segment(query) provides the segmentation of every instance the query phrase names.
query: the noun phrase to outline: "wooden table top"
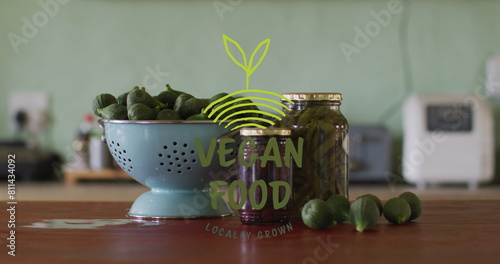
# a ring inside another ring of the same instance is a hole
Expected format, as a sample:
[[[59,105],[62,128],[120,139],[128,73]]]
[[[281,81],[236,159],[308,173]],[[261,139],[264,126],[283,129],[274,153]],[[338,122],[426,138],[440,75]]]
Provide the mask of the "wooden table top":
[[[400,226],[392,225],[382,218],[374,231],[359,233],[349,224],[339,224],[330,229],[320,231],[309,229],[300,222],[293,222],[286,226],[243,226],[237,217],[215,218],[188,220],[170,220],[159,223],[140,223],[127,221],[126,212],[132,203],[118,202],[34,202],[22,201],[17,203],[15,214],[15,229],[8,228],[8,211],[2,210],[0,217],[0,263],[192,263],[385,263],[500,263],[500,201],[424,201],[424,213],[417,221]],[[7,254],[10,250],[6,245],[10,230],[15,230],[15,258]],[[8,208],[7,202],[1,202]]]

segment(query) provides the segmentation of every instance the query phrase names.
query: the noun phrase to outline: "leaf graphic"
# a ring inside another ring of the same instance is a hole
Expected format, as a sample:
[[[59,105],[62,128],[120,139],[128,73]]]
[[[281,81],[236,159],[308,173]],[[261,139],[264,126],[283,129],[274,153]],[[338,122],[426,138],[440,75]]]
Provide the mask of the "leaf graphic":
[[[266,55],[269,48],[270,43],[270,39],[267,39],[263,41],[256,47],[251,55],[248,66],[249,74],[250,75],[256,70]],[[264,50],[256,65],[252,67],[254,58],[257,53],[259,50],[264,44],[265,46]]]
[[[227,36],[228,35],[223,34],[223,41],[225,48],[226,52],[231,59],[234,63],[242,68],[247,72],[247,64],[246,55],[244,51],[238,43],[232,39]],[[243,59],[243,64],[237,61],[235,57],[234,57],[229,49],[228,45],[228,41],[235,45],[237,49],[241,52]]]

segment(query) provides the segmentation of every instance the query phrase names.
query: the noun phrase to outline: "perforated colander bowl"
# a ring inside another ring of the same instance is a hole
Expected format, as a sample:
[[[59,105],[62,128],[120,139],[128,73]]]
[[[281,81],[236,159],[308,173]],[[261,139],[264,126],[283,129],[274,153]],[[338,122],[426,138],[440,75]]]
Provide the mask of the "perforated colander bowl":
[[[216,180],[222,180],[229,175],[228,168],[221,167],[218,153],[219,145],[215,143],[219,137],[229,132],[228,128],[210,121],[139,121],[117,120],[102,120],[106,143],[115,160],[124,171],[137,181],[152,189],[136,199],[129,212],[129,216],[137,218],[169,218],[192,217],[211,217],[228,215],[232,213],[227,204],[221,197],[217,198],[217,207],[213,208],[209,194],[209,182]],[[229,160],[236,157],[237,148],[236,144],[225,147],[234,149],[225,158]],[[212,159],[209,165],[203,167],[201,158],[210,157],[209,151],[213,151]],[[199,153],[198,149],[203,149],[203,153]],[[210,149],[211,143],[215,148]]]

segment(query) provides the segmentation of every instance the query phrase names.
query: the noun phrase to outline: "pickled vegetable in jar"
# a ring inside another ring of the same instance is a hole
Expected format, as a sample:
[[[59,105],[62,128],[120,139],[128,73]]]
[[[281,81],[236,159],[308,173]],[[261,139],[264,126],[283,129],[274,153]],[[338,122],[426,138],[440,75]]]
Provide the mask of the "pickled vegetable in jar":
[[[244,128],[240,130],[240,134],[243,146],[243,151],[238,154],[244,157],[238,157],[238,167],[239,165],[238,180],[244,185],[237,189],[238,199],[238,204],[244,203],[240,210],[238,210],[241,222],[245,224],[264,225],[285,223],[289,222],[292,202],[292,174],[293,164],[291,160],[293,156],[285,155],[287,144],[294,144],[290,137],[291,133],[291,129],[281,128]]]
[[[293,104],[286,100],[281,101],[290,109],[283,109],[287,115],[281,120],[276,121],[275,126],[292,129],[292,138],[295,140],[302,137],[305,143],[303,152],[302,167],[295,167],[293,177],[293,218],[299,218],[301,209],[309,200],[317,198],[327,200],[332,194],[339,194],[348,197],[348,134],[349,124],[340,110],[342,97],[341,93],[291,93],[282,95],[293,102]]]

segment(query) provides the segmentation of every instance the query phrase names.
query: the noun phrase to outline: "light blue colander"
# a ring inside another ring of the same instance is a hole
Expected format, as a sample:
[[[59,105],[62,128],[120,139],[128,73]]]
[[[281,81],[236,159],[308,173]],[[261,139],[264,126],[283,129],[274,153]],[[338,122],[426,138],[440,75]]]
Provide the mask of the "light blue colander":
[[[231,130],[211,121],[139,121],[117,120],[102,120],[106,143],[115,160],[123,170],[140,183],[152,189],[136,199],[129,212],[129,217],[143,219],[174,218],[217,217],[233,214],[224,200],[218,196],[216,210],[212,207],[209,192],[209,182],[216,180],[225,180],[229,175],[228,169],[220,166],[217,143],[212,162],[204,168],[201,163],[195,140],[198,139],[206,153],[208,151],[211,140],[215,140],[222,135],[227,133]],[[229,160],[236,157],[237,146],[235,142],[233,151],[225,157]]]

